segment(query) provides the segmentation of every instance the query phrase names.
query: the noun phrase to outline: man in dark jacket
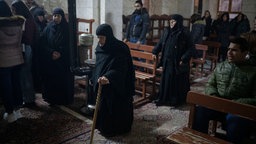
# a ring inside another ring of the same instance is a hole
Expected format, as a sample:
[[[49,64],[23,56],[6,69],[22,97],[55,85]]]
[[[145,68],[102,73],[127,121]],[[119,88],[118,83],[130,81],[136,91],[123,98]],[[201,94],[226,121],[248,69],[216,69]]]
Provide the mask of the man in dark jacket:
[[[227,99],[241,103],[252,105],[256,105],[256,67],[250,65],[246,59],[246,55],[248,54],[248,44],[246,40],[242,38],[237,38],[232,40],[229,46],[227,54],[227,60],[217,65],[206,86],[205,93],[211,95]],[[251,121],[242,118],[231,114],[227,114],[215,111],[202,107],[197,108],[195,123],[194,124],[194,129],[206,133],[208,132],[208,126],[209,120],[217,120],[222,122],[227,133],[227,140],[233,143],[242,143],[243,138],[249,135],[248,130],[250,126]]]
[[[98,45],[96,48],[96,63],[92,78],[91,77],[90,82],[93,86],[93,90],[94,96],[96,98],[97,90],[100,83],[102,85],[102,89],[100,103],[96,125],[96,128],[100,131],[102,135],[107,136],[114,136],[118,134],[126,133],[130,131],[133,120],[133,97],[135,93],[135,72],[134,72],[132,60],[128,46],[123,42],[118,40],[114,37],[112,29],[110,25],[106,24],[102,24],[97,28],[96,33],[99,40]]]
[[[128,40],[133,43],[144,44],[146,43],[146,35],[148,31],[149,23],[149,15],[146,9],[147,8],[143,8],[143,4],[142,4],[141,0],[137,0],[134,5],[136,9],[135,10],[132,14],[131,19],[130,17],[130,22],[127,28],[125,37],[124,42],[127,42]]]

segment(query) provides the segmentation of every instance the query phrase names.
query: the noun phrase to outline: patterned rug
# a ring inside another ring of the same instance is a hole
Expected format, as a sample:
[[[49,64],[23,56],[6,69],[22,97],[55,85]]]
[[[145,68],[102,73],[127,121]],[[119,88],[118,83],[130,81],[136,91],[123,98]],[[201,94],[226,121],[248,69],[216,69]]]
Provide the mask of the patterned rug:
[[[82,144],[89,143],[91,131],[92,118],[83,116],[79,109],[85,102],[85,89],[75,84],[75,99],[74,103],[68,107],[59,106],[51,107],[44,103],[42,99],[37,99],[37,107],[33,109],[22,108],[21,112],[25,116],[12,124],[8,124],[0,118],[0,143],[3,144]],[[140,107],[134,109],[134,121],[131,132],[127,134],[110,138],[102,137],[96,129],[94,135],[94,144],[104,144],[102,143],[115,144],[165,144],[164,138],[169,134],[187,124],[189,112],[189,108],[186,104],[178,108],[174,108],[167,106],[161,106],[157,107],[154,103],[148,103]],[[193,91],[203,92],[205,83],[209,77],[205,77],[193,80],[191,87]],[[65,111],[77,112],[82,115],[77,114],[79,118],[75,117]],[[2,107],[0,107],[0,115],[2,116],[4,111]]]
[[[110,138],[106,138],[100,135],[96,129],[95,132],[94,139],[94,143],[99,144],[103,143],[116,144],[130,144],[134,143],[143,144],[154,144],[159,143],[157,144],[165,143],[162,140],[166,135],[176,130],[187,123],[188,114],[189,114],[188,106],[183,106],[175,109],[167,106],[163,106],[157,107],[154,103],[149,103],[145,105],[134,110],[134,121],[131,132],[127,134]],[[90,133],[86,133],[65,142],[64,144],[80,144],[89,143],[90,139]]]
[[[3,120],[0,121],[0,143],[3,144],[58,144],[63,143],[81,135],[88,133],[91,129],[91,125],[73,116],[62,110],[58,107],[46,108],[48,107],[40,108],[33,109],[23,108],[22,107],[21,112],[24,116],[24,117],[11,124],[8,124]],[[3,115],[2,108],[1,110],[1,115]]]

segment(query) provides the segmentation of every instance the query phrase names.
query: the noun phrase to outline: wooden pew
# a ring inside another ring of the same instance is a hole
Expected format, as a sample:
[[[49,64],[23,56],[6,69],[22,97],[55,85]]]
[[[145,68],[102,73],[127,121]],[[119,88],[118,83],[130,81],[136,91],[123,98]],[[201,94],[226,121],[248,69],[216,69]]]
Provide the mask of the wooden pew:
[[[157,61],[153,59],[153,55],[152,52],[153,46],[145,45],[140,45],[128,42],[126,44],[128,45],[130,49],[131,55],[133,58],[133,64],[135,68],[136,84],[136,93],[140,95],[139,98],[135,99],[134,104],[135,107],[150,101],[151,97],[155,95],[155,83],[156,67]],[[152,90],[150,93],[150,90],[146,87],[150,85],[149,84],[152,86]]]
[[[171,143],[180,144],[188,143],[191,144],[199,144],[197,143],[206,144],[211,144],[215,143],[219,144],[228,144],[230,143],[226,141],[197,131],[192,129],[196,112],[196,106],[200,106],[204,107],[218,111],[225,113],[230,113],[253,121],[256,122],[256,107],[254,106],[239,103],[229,100],[213,96],[211,96],[191,91],[190,91],[187,96],[187,102],[190,106],[190,110],[188,126],[180,129],[172,133],[168,136],[167,135],[167,140],[171,142]]]
[[[206,54],[206,59],[209,59],[211,62],[210,69],[212,72],[215,68],[217,64],[219,56],[219,52],[221,47],[221,43],[220,42],[212,41],[204,41],[201,43],[208,46],[208,50]]]
[[[190,61],[190,65],[191,67],[190,72],[192,75],[192,68],[193,70],[192,66],[195,65],[195,73],[194,71],[195,78],[199,73],[199,67],[200,69],[200,75],[202,78],[204,70],[204,65],[206,61],[206,53],[208,49],[208,46],[207,45],[199,44],[195,44],[195,49],[198,51],[202,51],[203,54],[202,57],[198,58],[194,58],[192,57]]]
[[[161,25],[162,21],[159,15],[153,14],[155,15],[150,16],[150,22],[149,33],[147,39],[147,44],[151,45],[155,45],[159,40],[161,36],[160,33],[161,29]]]

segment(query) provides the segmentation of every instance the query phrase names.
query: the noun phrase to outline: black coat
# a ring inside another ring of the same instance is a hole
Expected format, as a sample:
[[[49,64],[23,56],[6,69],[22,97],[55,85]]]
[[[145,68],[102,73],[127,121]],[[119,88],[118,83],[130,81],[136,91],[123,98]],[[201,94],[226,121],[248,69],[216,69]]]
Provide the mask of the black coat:
[[[135,74],[131,57],[129,49],[127,45],[121,41],[117,40],[113,35],[112,28],[106,24],[98,26],[96,34],[106,36],[106,43],[102,46],[98,45],[96,48],[96,62],[95,69],[91,81],[93,85],[94,96],[96,97],[98,86],[97,78],[104,76],[108,79],[110,83],[102,86],[101,98],[96,127],[100,130],[102,134],[110,135],[114,135],[124,133],[130,131],[133,120],[133,97],[135,93]]]
[[[41,56],[40,59],[40,63],[42,64],[42,68],[43,92],[43,98],[48,102],[52,104],[69,104],[73,102],[74,90],[74,77],[70,70],[69,44],[69,40],[68,25],[65,19],[63,17],[63,21],[59,24],[55,24],[52,20],[44,30],[42,34],[41,41],[42,46],[40,49]],[[52,55],[54,51],[59,52],[61,56],[59,59],[55,60],[52,59]]]
[[[205,24],[206,24],[204,32],[204,36],[208,37],[210,34],[212,27],[211,28],[212,24],[212,18],[211,17],[207,17],[207,18],[204,17],[201,19],[205,20]]]
[[[182,27],[174,29],[168,29],[170,28],[165,29],[163,34],[158,44],[154,48],[152,53],[156,55],[161,52],[162,52],[161,58],[159,66],[163,66],[163,71],[161,79],[160,88],[158,96],[158,102],[161,104],[174,105],[178,105],[184,103],[186,99],[187,92],[190,90],[189,75],[190,70],[189,61],[195,49],[191,39],[189,31],[187,31]],[[183,65],[179,65],[180,61],[182,61]]]
[[[146,35],[148,31],[149,25],[150,24],[149,21],[150,21],[148,12],[147,11],[145,8],[140,9],[142,10],[135,10],[131,16],[129,24],[126,31],[126,39],[130,39],[131,37],[135,37],[142,41],[146,39]]]

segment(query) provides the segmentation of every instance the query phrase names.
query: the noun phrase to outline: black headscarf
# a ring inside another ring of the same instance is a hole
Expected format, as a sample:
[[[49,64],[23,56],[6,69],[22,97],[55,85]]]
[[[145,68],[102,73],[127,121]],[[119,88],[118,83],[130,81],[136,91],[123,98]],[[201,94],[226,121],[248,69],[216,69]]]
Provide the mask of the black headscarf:
[[[43,16],[44,18],[45,13],[45,11],[43,9],[39,8],[34,11],[34,16],[33,14],[34,18],[34,19],[38,27],[40,33],[41,32],[42,32],[46,26],[47,25],[47,21],[44,19],[42,20],[44,21],[40,21],[38,18],[38,16]]]
[[[34,17],[39,16],[45,16],[45,11],[43,9],[39,8],[37,9],[36,9],[34,13]]]
[[[64,52],[66,56],[64,56],[65,58],[68,54],[68,52],[67,52],[69,47],[68,42],[69,44],[69,37],[68,24],[66,20],[65,19],[63,10],[60,8],[55,8],[53,12],[53,16],[55,14],[60,14],[62,17],[61,23],[58,24],[53,21],[53,20],[48,24],[43,32],[43,36],[45,37],[47,42],[44,43],[47,43],[49,48],[53,49],[54,48],[58,50],[59,51],[66,51]]]
[[[96,35],[99,36],[105,36],[106,38],[105,44],[103,46],[97,45],[95,55],[96,53],[96,66],[93,75],[92,81],[94,85],[94,89],[96,92],[97,78],[103,75],[109,75],[106,73],[111,73],[113,72],[107,70],[110,68],[114,68],[115,69],[122,66],[116,66],[116,64],[120,62],[118,59],[126,59],[127,64],[126,65],[128,71],[129,75],[127,75],[128,78],[125,78],[127,76],[122,75],[123,76],[120,80],[120,77],[113,77],[115,78],[107,77],[110,79],[114,79],[119,82],[115,83],[117,89],[118,85],[122,84],[124,84],[120,81],[125,80],[129,89],[126,94],[130,96],[134,94],[134,72],[133,65],[129,49],[127,45],[123,42],[115,38],[114,34],[113,36],[113,31],[110,25],[108,24],[102,24],[100,25],[99,25],[96,31]]]
[[[172,14],[174,15],[170,15],[170,18],[176,21],[176,23],[174,27],[171,29],[175,30],[178,29],[182,29],[183,27],[183,17],[181,15],[177,14]]]
[[[58,14],[62,16],[61,24],[62,23],[67,23],[67,20],[66,20],[64,12],[61,8],[58,7],[53,10],[53,15]]]
[[[4,0],[0,0],[0,17],[8,17],[12,16],[12,13],[9,6],[8,5]]]
[[[136,0],[135,3],[135,4],[138,3],[143,7],[143,4],[141,0]]]
[[[108,24],[102,24],[97,28],[96,33],[96,35],[99,36],[105,36],[106,38],[105,44],[102,46],[101,46],[98,44],[96,48],[96,66],[97,64],[97,63],[101,63],[97,65],[104,65],[104,64],[99,61],[102,61],[98,59],[103,59],[104,63],[109,63],[108,60],[106,62],[105,58],[108,59],[119,57],[122,55],[125,57],[130,56],[130,52],[128,46],[123,42],[115,38],[115,37],[113,34],[113,32],[111,26]],[[132,66],[132,62],[131,60],[131,64]]]
[[[51,31],[56,34],[55,35],[53,38],[56,39],[55,43],[62,42],[62,39],[64,39],[60,37],[66,37],[68,35],[68,24],[65,17],[64,11],[60,8],[54,8],[53,13],[53,15],[58,14],[60,14],[62,17],[61,22],[58,24],[53,21],[50,22],[49,27],[51,27]],[[64,38],[66,39],[68,38]]]
[[[96,35],[99,36],[105,36],[106,38],[105,44],[102,47],[98,46],[97,45],[96,51],[101,49],[105,51],[112,51],[115,47],[113,46],[118,40],[114,37],[112,28],[111,27],[109,24],[102,24],[99,26],[98,27],[96,31]]]
[[[27,19],[32,18],[33,18],[33,17],[28,8],[24,3],[24,2],[20,0],[17,0],[13,1],[11,5],[15,8],[16,15],[21,15]]]

